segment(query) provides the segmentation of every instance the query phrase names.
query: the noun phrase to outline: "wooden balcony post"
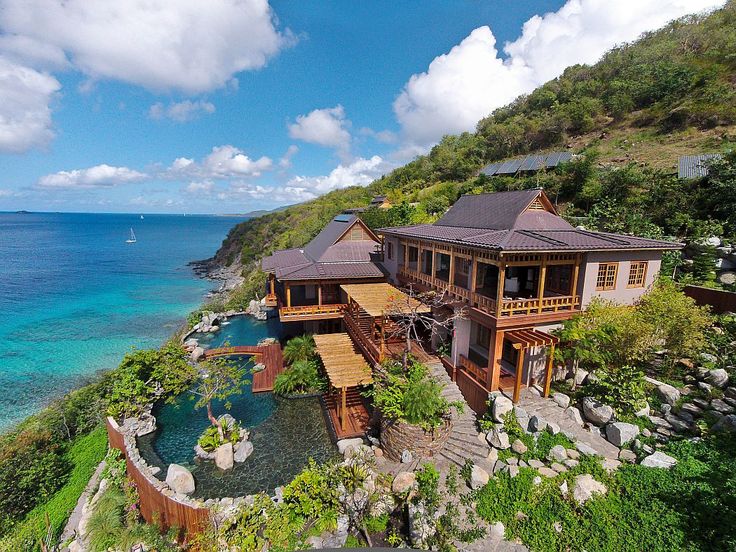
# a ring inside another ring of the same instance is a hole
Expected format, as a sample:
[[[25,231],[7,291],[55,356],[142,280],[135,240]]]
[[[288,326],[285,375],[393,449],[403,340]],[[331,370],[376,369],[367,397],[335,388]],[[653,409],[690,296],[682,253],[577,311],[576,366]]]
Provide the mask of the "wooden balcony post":
[[[449,285],[452,286],[454,285],[454,278],[455,256],[454,251],[451,247],[450,252],[450,260],[448,280]]]
[[[523,368],[526,350],[521,345],[515,344],[514,346],[518,352],[513,397],[513,402],[516,403],[519,401],[522,377],[523,377]]]
[[[542,262],[539,274],[538,291],[537,295],[538,297],[538,307],[537,312],[541,315],[544,295],[546,275],[546,268],[547,270],[546,261],[546,255],[542,261]]]
[[[575,297],[577,293],[577,289],[581,259],[580,254],[577,253],[574,267],[572,279],[572,289],[571,296]],[[573,302],[574,304],[574,298]]]
[[[544,396],[545,398],[549,396],[550,391],[552,374],[555,349],[555,345],[553,342],[550,347],[548,352],[548,356],[546,364],[546,368],[544,390]]]
[[[271,295],[275,295],[275,277],[273,274],[269,274],[270,296]]]
[[[322,285],[320,284],[319,283],[317,287],[318,305],[322,306]]]
[[[291,288],[289,283],[287,282],[285,285],[286,295],[287,307],[291,307]]]
[[[470,279],[470,292],[475,294],[477,282],[477,273],[478,269],[476,259],[477,258],[473,255],[470,260],[471,265],[470,266],[470,272],[471,270]]]
[[[491,340],[489,354],[489,365],[488,369],[489,375],[489,391],[496,391],[499,387],[500,374],[503,350],[504,332],[499,330],[495,329],[493,339]]]
[[[500,313],[503,301],[503,295],[505,283],[506,264],[504,263],[499,266],[498,287],[497,292],[497,296],[496,315],[498,316]]]
[[[344,432],[346,425],[346,388],[342,387],[341,409],[340,422],[341,428]]]

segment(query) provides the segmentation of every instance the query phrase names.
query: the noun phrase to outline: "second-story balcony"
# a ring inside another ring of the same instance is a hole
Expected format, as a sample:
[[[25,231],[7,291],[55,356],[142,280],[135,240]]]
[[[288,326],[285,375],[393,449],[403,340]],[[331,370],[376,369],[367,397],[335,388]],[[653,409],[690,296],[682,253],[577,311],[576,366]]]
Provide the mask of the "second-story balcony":
[[[454,274],[451,280],[447,270],[439,270],[433,274],[431,270],[412,269],[408,266],[399,268],[399,276],[408,283],[415,283],[425,288],[446,293],[451,297],[500,319],[521,316],[546,315],[563,311],[571,312],[580,309],[580,295],[561,292],[556,289],[539,288],[539,267],[523,267],[522,277],[518,276],[512,267],[507,267],[505,272],[511,276],[504,279],[504,274],[487,275],[484,271],[483,263],[479,263],[478,273],[473,279],[465,273],[458,279],[458,274]],[[554,278],[559,279],[554,271],[549,271]],[[499,293],[499,285],[504,285],[503,292]],[[549,274],[544,279],[549,280]]]
[[[338,319],[343,317],[346,304],[334,304],[308,305],[287,307],[282,305],[279,309],[280,322],[304,321],[317,320]]]

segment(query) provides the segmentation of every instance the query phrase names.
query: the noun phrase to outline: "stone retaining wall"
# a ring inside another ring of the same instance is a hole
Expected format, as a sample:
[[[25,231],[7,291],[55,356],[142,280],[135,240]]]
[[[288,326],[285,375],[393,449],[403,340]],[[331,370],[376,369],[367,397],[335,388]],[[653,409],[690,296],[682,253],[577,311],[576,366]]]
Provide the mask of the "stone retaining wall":
[[[381,419],[381,443],[385,454],[393,461],[401,461],[402,452],[407,449],[415,456],[433,456],[442,449],[450,434],[451,423],[448,419],[445,424],[431,431],[424,430],[423,428],[402,422],[398,422]]]

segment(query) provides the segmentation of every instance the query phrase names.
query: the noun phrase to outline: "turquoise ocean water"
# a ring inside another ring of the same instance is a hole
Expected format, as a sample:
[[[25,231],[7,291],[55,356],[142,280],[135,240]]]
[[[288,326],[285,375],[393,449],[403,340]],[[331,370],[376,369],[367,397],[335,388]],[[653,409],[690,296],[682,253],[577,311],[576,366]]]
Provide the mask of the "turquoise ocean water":
[[[183,317],[201,303],[204,294],[217,284],[196,278],[187,262],[212,256],[232,226],[241,220],[233,217],[150,215],[100,214],[32,214],[0,213],[0,430],[34,412],[54,398],[80,384],[100,370],[116,367],[123,355],[133,347],[143,348],[157,346],[183,322]],[[125,244],[131,226],[135,231],[137,244]]]

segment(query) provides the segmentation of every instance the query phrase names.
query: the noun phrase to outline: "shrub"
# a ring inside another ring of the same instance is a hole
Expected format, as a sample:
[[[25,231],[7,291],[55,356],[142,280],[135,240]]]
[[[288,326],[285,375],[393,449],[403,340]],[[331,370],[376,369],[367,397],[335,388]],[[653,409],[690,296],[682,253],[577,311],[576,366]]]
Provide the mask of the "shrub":
[[[236,422],[230,427],[227,420],[222,420],[221,424],[223,435],[221,439],[218,427],[213,425],[208,426],[199,438],[198,441],[199,446],[208,453],[212,452],[223,444],[229,442],[234,444],[238,442],[240,438],[240,425]]]
[[[600,401],[613,407],[617,413],[624,415],[631,415],[645,406],[647,394],[646,389],[646,382],[642,371],[634,367],[627,365],[620,368],[612,368],[596,371],[597,381],[586,386],[586,392]]]
[[[319,373],[316,361],[300,360],[295,362],[283,372],[277,376],[274,382],[274,392],[280,395],[304,394],[317,392],[325,389],[326,383],[324,379]]]
[[[304,335],[290,339],[284,348],[283,353],[284,360],[291,364],[300,361],[307,361],[312,360],[316,357],[314,338],[310,335]]]
[[[391,362],[385,363],[383,373],[377,377],[372,394],[376,406],[387,419],[400,420],[429,429],[438,427],[442,424],[449,414],[451,407],[462,408],[462,403],[452,403],[446,400],[441,394],[443,387],[429,375],[427,367],[415,361],[411,361],[408,370],[404,371],[400,363]]]

